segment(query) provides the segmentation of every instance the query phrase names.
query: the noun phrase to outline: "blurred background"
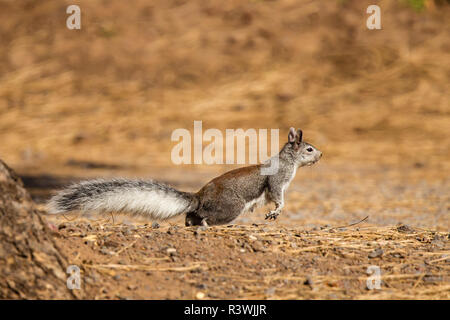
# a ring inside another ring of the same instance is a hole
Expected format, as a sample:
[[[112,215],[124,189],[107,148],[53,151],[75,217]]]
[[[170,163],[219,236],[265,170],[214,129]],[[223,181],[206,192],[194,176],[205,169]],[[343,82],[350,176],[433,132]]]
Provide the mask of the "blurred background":
[[[53,189],[74,179],[102,176],[135,176],[161,179],[186,190],[196,190],[213,177],[235,167],[223,165],[174,165],[171,160],[173,130],[184,127],[192,132],[194,119],[203,121],[203,129],[280,128],[280,144],[285,142],[289,127],[303,128],[305,140],[323,150],[324,156],[318,165],[300,170],[289,191],[286,212],[279,222],[309,225],[346,222],[369,215],[371,223],[383,225],[401,222],[447,230],[450,226],[450,6],[448,1],[419,0],[371,1],[360,0],[312,1],[308,0],[250,1],[154,0],[65,1],[59,0],[0,0],[0,157],[20,174],[36,201],[42,203]],[[381,30],[368,30],[366,7],[375,3],[381,7]],[[81,7],[81,30],[68,30],[66,8],[73,3]],[[241,223],[263,220],[260,212],[239,218]]]

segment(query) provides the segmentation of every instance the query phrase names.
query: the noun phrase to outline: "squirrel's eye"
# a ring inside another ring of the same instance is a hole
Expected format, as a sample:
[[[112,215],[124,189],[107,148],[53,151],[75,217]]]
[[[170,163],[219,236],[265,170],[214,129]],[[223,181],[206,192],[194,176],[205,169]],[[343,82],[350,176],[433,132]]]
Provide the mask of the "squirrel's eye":
[[[314,150],[310,147],[306,149],[308,152],[312,152]]]

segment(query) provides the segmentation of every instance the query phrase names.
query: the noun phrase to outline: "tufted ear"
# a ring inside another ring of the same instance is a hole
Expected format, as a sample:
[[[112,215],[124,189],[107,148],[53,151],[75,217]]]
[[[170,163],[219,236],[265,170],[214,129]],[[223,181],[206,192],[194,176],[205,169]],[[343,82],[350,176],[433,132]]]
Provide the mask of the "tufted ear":
[[[298,128],[297,133],[296,141],[299,145],[302,141],[302,137],[303,133],[302,135],[302,131],[303,130],[299,129]]]
[[[293,143],[295,142],[296,134],[295,130],[292,126],[289,131],[288,137],[288,141],[289,143]]]

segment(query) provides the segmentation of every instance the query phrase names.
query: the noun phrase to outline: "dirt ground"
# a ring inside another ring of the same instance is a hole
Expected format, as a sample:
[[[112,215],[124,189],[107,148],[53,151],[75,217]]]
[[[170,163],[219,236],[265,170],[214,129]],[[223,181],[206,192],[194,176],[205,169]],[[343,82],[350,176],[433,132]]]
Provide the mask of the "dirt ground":
[[[273,224],[231,225],[222,227],[198,228],[186,228],[176,224],[157,228],[148,224],[139,224],[71,221],[55,225],[55,236],[59,245],[69,252],[69,261],[82,269],[82,288],[92,299],[449,299],[450,287],[449,244],[450,234],[415,229],[402,225],[395,227],[369,227],[317,228],[309,229],[301,227],[292,228]],[[380,288],[370,289],[368,268],[379,267],[381,274]]]
[[[81,218],[75,214],[64,216],[46,216],[52,225],[57,242],[68,254],[70,263],[81,266],[88,297],[98,299],[421,299],[450,299],[450,240],[448,212],[448,193],[443,193],[447,185],[436,177],[433,183],[424,183],[422,168],[410,168],[403,175],[397,170],[366,168],[329,168],[319,166],[300,170],[288,194],[286,210],[276,222],[264,222],[264,214],[269,208],[261,208],[240,217],[230,226],[203,228],[186,228],[182,218],[160,223],[160,228],[152,228],[152,223],[130,219],[125,216],[109,215]],[[380,289],[368,290],[367,283],[369,266],[379,267],[382,281]],[[196,189],[186,183],[177,185],[182,189]],[[353,226],[346,226],[368,217],[365,221]]]
[[[65,28],[65,1],[0,1],[0,158],[17,171],[52,228],[55,239],[70,262],[82,268],[82,287],[94,299],[450,299],[450,28],[449,5],[433,5],[439,1],[425,1],[425,8],[411,8],[406,1],[379,1],[382,12],[382,30],[366,29],[366,7],[374,1],[247,1],[157,0],[110,1],[107,7],[100,1],[77,1],[82,9],[82,29],[75,31]],[[171,162],[172,132],[180,127],[193,131],[193,120],[203,120],[203,129],[280,128],[280,146],[285,140],[290,126],[303,128],[304,139],[319,148],[325,156],[314,166],[300,169],[287,192],[286,208],[276,222],[264,222],[268,206],[239,217],[233,225],[203,229],[185,228],[183,218],[160,222],[160,228],[152,228],[152,221],[139,221],[120,216],[79,217],[46,215],[44,203],[53,192],[72,181],[96,177],[134,177],[159,179],[185,191],[196,191],[215,176],[238,166],[228,165],[176,165]],[[368,266],[379,266],[382,280],[381,289],[367,289]]]

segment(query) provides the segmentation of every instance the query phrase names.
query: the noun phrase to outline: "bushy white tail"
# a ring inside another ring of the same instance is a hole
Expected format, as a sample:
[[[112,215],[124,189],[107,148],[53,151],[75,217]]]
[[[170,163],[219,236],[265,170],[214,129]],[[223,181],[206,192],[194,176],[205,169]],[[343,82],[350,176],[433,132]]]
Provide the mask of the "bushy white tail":
[[[117,212],[134,215],[140,215],[148,217],[149,219],[164,220],[187,212],[195,209],[198,203],[195,194],[179,191],[165,184],[154,181],[118,179],[110,180],[89,180],[74,184],[61,191],[51,198],[47,205],[49,213],[54,214],[62,213],[72,211],[91,212]]]

